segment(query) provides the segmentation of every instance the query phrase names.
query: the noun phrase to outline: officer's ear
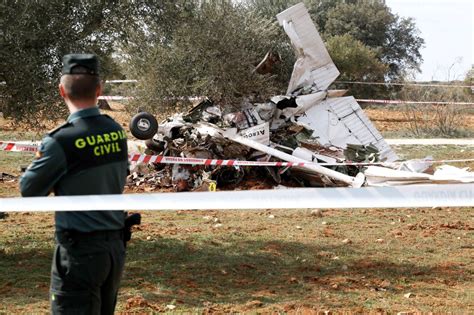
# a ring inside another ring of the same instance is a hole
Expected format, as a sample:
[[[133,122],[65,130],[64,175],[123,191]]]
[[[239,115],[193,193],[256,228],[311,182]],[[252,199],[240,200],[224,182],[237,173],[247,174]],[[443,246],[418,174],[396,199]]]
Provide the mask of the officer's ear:
[[[102,95],[102,89],[103,85],[101,81],[97,86],[96,89],[96,96],[97,98]]]
[[[59,92],[62,98],[66,98],[66,94],[64,86],[62,83],[59,83]]]

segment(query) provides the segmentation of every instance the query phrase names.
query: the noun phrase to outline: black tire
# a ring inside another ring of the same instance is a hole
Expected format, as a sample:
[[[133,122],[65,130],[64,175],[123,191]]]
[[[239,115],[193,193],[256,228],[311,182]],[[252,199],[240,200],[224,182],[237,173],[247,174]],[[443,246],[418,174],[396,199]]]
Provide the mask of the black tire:
[[[132,135],[138,139],[143,140],[151,139],[156,133],[158,129],[158,122],[154,116],[146,112],[141,112],[132,117],[129,127]]]

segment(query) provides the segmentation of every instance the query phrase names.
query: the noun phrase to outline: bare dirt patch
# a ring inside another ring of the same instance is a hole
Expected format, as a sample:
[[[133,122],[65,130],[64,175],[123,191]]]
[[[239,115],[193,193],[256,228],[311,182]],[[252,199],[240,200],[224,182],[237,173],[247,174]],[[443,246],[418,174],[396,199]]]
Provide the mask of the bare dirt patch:
[[[326,210],[319,216],[311,215],[311,211],[263,209],[259,211],[201,211],[143,212],[143,224],[137,228],[129,245],[126,268],[119,296],[118,312],[195,312],[310,313],[333,311],[358,313],[375,312],[456,312],[467,313],[473,310],[472,297],[474,290],[474,265],[472,259],[474,234],[472,209],[466,208],[422,209]],[[49,270],[53,251],[54,214],[14,213],[0,222],[0,312],[17,313],[39,313],[48,311]],[[452,146],[428,147],[405,146],[396,149],[406,158],[432,155],[436,158],[472,157],[469,148]],[[20,175],[18,167],[28,162],[33,156],[0,152],[0,171]],[[18,180],[0,182],[0,193],[2,197],[18,195]],[[113,111],[106,112],[126,125],[129,117],[123,110],[113,106]],[[2,129],[2,139],[25,139],[23,132]],[[396,125],[402,123],[394,116],[390,123]]]
[[[167,311],[190,312],[288,312],[346,311],[353,312],[384,311],[451,312],[468,311],[474,283],[472,256],[472,209],[449,208],[445,209],[411,209],[327,210],[321,218],[312,216],[309,211],[292,210],[230,211],[208,211],[142,212],[144,222],[135,232],[129,245],[126,269],[119,297],[118,310],[124,312],[144,312]],[[4,221],[0,221],[0,279],[1,287],[0,310],[9,312],[48,311],[47,290],[49,279],[49,266],[52,253],[53,216],[49,214],[24,214],[12,214]],[[221,225],[217,227],[208,217],[217,218]]]
[[[393,131],[410,130],[410,119],[403,110],[390,109],[376,108],[368,108],[364,110],[379,131],[383,133]],[[463,115],[463,118],[460,127],[466,129],[473,129],[474,123],[474,114],[468,111]],[[432,120],[434,123],[434,116]]]

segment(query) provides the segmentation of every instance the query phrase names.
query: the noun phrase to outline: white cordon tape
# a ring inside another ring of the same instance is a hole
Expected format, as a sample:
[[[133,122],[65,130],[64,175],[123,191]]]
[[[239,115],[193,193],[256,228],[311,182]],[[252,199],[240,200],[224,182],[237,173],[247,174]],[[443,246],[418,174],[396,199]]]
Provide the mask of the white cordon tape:
[[[139,81],[137,80],[130,79],[128,80],[106,80],[105,83],[113,84],[116,83],[136,83]]]
[[[450,102],[428,101],[417,101],[395,100],[390,100],[368,99],[356,99],[357,102],[365,103],[369,103],[390,104],[411,104],[432,105],[474,105],[474,103],[466,102]]]
[[[356,99],[356,101],[363,103],[367,103],[388,104],[411,104],[434,105],[474,105],[474,103],[466,102],[451,102],[429,101],[417,101],[395,100],[391,100],[369,99]],[[118,96],[99,96],[98,99],[101,100],[109,100],[113,101],[128,100],[134,99],[134,97]]]
[[[7,198],[0,199],[0,212],[17,212],[26,211],[30,212],[65,211],[114,210],[222,210],[261,209],[300,209],[317,208],[321,209],[334,208],[342,209],[355,208],[457,207],[469,207],[474,206],[474,184],[456,184],[452,185],[413,185],[409,186],[354,188],[301,188],[270,190],[170,193],[107,195],[45,197]]]
[[[275,162],[255,161],[233,160],[208,159],[190,158],[176,157],[156,155],[134,154],[129,154],[129,161],[134,162],[165,164],[176,164],[199,165],[228,166],[258,166],[281,167],[293,167],[313,165],[326,166],[371,166],[369,165],[388,166],[399,165],[406,162],[392,162],[388,163],[378,162],[374,162],[370,163],[366,162],[352,162],[330,163],[313,163],[309,162],[305,163],[287,162]],[[27,144],[15,142],[4,142],[0,141],[0,151],[23,152],[37,152],[39,145],[37,144]],[[411,160],[412,162],[431,164],[465,162],[472,162],[474,159],[452,159],[450,160]]]
[[[101,100],[109,100],[113,101],[124,100],[128,100],[133,99],[133,97],[119,96],[99,96],[98,99]]]
[[[376,85],[395,86],[409,86],[432,87],[438,87],[461,88],[474,88],[474,86],[464,85],[459,85],[439,84],[434,84],[412,83],[408,82],[404,83],[400,82],[401,83],[394,82],[390,83],[382,82],[377,82],[357,81],[335,81],[335,83],[350,84]],[[139,80],[128,79],[126,80],[106,80],[106,83],[137,83],[138,81]]]
[[[434,84],[412,83],[408,82],[404,83],[399,83],[395,82],[391,83],[381,82],[377,82],[357,81],[336,81],[333,83],[350,84],[354,84],[371,85],[375,85],[396,86],[409,86],[430,87],[436,87],[457,88],[474,88],[474,84],[473,86],[467,85],[461,85],[439,84]]]

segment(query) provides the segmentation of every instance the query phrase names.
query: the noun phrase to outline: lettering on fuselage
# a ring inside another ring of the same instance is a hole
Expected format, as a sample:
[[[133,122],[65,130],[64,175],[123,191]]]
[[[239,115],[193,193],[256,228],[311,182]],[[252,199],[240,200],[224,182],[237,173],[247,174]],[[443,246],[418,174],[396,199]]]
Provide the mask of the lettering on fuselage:
[[[85,137],[77,138],[74,143],[76,148],[81,149],[88,147],[93,147],[93,152],[95,156],[100,156],[112,153],[122,152],[121,151],[119,140],[126,139],[126,134],[124,130],[119,131],[106,133],[102,134],[94,135],[90,135]]]

